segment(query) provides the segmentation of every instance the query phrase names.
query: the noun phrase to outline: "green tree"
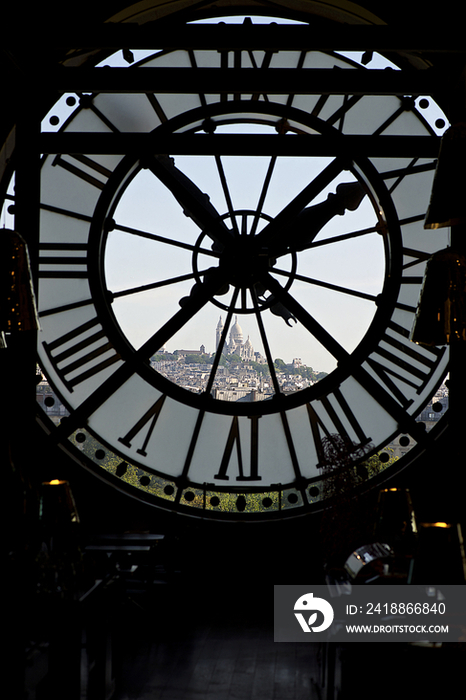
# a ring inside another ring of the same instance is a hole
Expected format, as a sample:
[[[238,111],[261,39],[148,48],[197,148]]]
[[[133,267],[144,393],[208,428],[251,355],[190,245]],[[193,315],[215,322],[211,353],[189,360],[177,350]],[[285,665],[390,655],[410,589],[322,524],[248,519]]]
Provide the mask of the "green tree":
[[[269,374],[269,369],[267,364],[263,364],[253,361],[249,363],[258,374],[262,374],[265,375]]]
[[[168,361],[176,361],[178,358],[178,356],[170,353],[157,353],[151,357],[151,361],[157,362]]]
[[[200,354],[191,354],[185,356],[185,362],[189,364],[206,364],[211,363],[211,359],[206,355],[204,354],[198,355]]]
[[[242,361],[241,357],[237,354],[230,354],[232,355],[228,355],[227,358],[228,362],[237,363],[241,363]]]

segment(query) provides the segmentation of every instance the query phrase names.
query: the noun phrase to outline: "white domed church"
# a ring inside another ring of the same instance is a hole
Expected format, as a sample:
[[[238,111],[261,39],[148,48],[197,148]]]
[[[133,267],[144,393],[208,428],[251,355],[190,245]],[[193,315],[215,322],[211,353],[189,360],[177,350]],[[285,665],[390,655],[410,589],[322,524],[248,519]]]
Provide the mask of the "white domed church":
[[[246,342],[243,342],[243,332],[238,320],[238,316],[236,316],[235,321],[230,331],[229,342],[225,343],[224,350],[223,349],[224,354],[237,354],[243,359],[250,360],[254,360],[255,356],[254,349],[248,336]],[[218,349],[223,331],[224,325],[221,315],[216,330],[216,349]]]

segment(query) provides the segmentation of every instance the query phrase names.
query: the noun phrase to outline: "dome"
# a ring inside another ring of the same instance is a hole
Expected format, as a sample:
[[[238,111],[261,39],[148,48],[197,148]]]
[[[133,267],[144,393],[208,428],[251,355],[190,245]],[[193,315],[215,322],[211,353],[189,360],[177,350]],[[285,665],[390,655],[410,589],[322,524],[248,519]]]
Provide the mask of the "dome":
[[[230,335],[231,340],[235,342],[236,343],[242,343],[243,341],[243,332],[241,327],[238,322],[238,317],[236,316],[235,324],[232,327]]]

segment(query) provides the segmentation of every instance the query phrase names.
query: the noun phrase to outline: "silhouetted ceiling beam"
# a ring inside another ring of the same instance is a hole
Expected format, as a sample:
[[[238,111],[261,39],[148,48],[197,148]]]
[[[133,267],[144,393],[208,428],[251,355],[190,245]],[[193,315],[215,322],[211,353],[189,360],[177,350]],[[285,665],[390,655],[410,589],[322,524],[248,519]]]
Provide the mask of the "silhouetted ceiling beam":
[[[229,134],[179,133],[171,134],[162,129],[151,133],[71,133],[61,132],[41,134],[39,141],[40,152],[46,154],[130,154],[136,157],[140,154],[155,153],[168,153],[172,155],[199,155],[203,154],[250,155],[334,156],[342,155],[352,159],[361,156],[384,157],[415,157],[436,158],[438,154],[440,139],[434,136],[357,136],[346,135],[342,138],[330,138],[318,135]]]
[[[449,24],[449,31],[443,33],[436,30],[435,25],[427,29],[412,23],[407,19],[396,26],[380,25],[350,25],[333,23],[329,25],[317,23],[311,17],[309,25],[259,24],[226,24],[218,23],[211,25],[180,25],[166,20],[140,25],[129,23],[120,24],[104,23],[97,27],[67,25],[66,32],[51,34],[47,38],[47,43],[50,47],[63,48],[97,49],[101,48],[116,49],[126,47],[137,49],[174,49],[178,48],[239,50],[258,49],[269,51],[283,50],[354,51],[372,50],[382,52],[432,52],[464,53],[466,48],[460,25],[456,29]]]
[[[425,95],[443,92],[449,87],[445,78],[432,69],[420,71],[374,70],[360,70],[273,68],[264,70],[248,68],[230,68],[223,70],[216,68],[147,68],[136,70],[125,68],[63,68],[48,75],[46,79],[47,86],[61,92],[154,93],[218,94],[249,93],[288,94],[346,94],[355,95],[374,94]]]

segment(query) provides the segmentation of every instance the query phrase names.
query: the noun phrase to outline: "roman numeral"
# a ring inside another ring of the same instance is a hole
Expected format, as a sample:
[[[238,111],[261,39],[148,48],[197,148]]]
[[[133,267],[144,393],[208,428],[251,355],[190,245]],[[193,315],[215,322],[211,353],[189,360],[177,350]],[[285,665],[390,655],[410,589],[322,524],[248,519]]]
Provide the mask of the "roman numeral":
[[[68,209],[51,205],[50,204],[40,203],[40,209],[45,212],[49,212],[53,214],[58,214],[64,216],[70,217],[79,221],[84,221],[88,223],[92,223],[92,216],[87,215],[79,212],[72,211]]]
[[[275,51],[266,50],[259,65],[257,58],[253,51],[248,51],[236,50],[232,51],[226,50],[221,50],[221,65],[222,69],[228,69],[230,62],[230,54],[233,54],[233,67],[237,69],[241,68],[243,64],[243,58],[245,54],[247,54],[253,69],[268,69]],[[220,102],[226,102],[229,98],[228,94],[222,93],[220,97]],[[261,95],[258,93],[254,93],[251,98],[252,101],[258,100]],[[241,93],[234,93],[232,98],[236,100],[241,99]],[[268,101],[268,95],[264,93],[262,95],[265,101]]]
[[[161,123],[167,122],[167,117],[159,101],[155,95],[151,93],[147,93],[146,96],[153,109],[159,119]]]
[[[398,109],[389,116],[373,133],[373,135],[379,135],[382,133],[402,115],[406,109],[405,104],[401,103]]]
[[[102,190],[111,174],[111,171],[99,163],[84,155],[74,155],[57,155],[53,161],[52,165],[61,167],[96,188]]]
[[[193,68],[197,68],[196,54],[191,48],[188,52],[189,57],[191,65]],[[203,93],[199,93],[199,97],[202,107],[205,107],[207,103],[206,100],[205,96]]]
[[[62,279],[81,278],[87,278],[87,244],[73,243],[41,243],[39,246],[39,278],[58,278]]]
[[[403,255],[409,258],[413,259],[403,263],[402,269],[405,270],[418,264],[422,263],[426,263],[430,258],[432,254],[428,252],[406,247],[403,247]]]
[[[235,449],[238,466],[238,475],[235,481],[256,481],[261,479],[258,473],[258,459],[259,437],[258,427],[260,416],[253,416],[248,418],[251,422],[250,427],[250,474],[245,473],[243,456],[241,444],[238,416],[235,416],[232,421],[224,452],[218,473],[213,477],[216,479],[225,480],[229,480],[227,472],[233,452]]]
[[[342,133],[344,126],[344,121],[347,114],[353,107],[356,104],[362,99],[362,96],[344,96],[342,104],[329,116],[325,118],[325,121],[332,126],[338,124],[338,130]],[[321,95],[317,101],[312,111],[313,116],[319,117],[324,108],[327,103],[331,104],[330,100],[335,100],[336,98],[329,95]]]
[[[127,447],[132,447],[132,442],[136,436],[145,428],[147,427],[146,433],[141,448],[137,449],[137,453],[147,457],[147,446],[150,439],[159,416],[162,410],[165,400],[165,395],[162,395],[146,412],[126,434],[126,435],[118,440]]]
[[[306,405],[311,428],[319,462],[317,466],[323,464],[325,455],[322,442],[323,438],[328,438],[335,434],[341,435],[345,443],[353,445],[355,449],[366,445],[370,442],[371,438],[366,435],[363,428],[350,408],[340,389],[337,389],[332,395],[336,402],[336,406],[331,402],[328,396],[321,399],[317,402],[321,405],[325,412],[325,418],[316,411],[312,404]]]
[[[389,187],[389,192],[392,193],[402,182],[408,176],[430,171],[435,170],[436,165],[436,161],[425,162],[421,162],[416,158],[414,158],[407,167],[389,171],[380,174],[383,180],[395,180]]]
[[[97,318],[94,318],[49,343],[44,343],[43,346],[61,379],[67,388],[71,391],[80,383],[98,374],[116,362],[120,357],[101,328]]]
[[[329,117],[325,120],[331,125],[333,125],[339,122],[338,129],[341,133],[343,130],[345,117],[349,110],[362,99],[362,96],[351,96],[345,95],[344,97],[343,104]]]
[[[387,325],[391,332],[385,333],[376,351],[367,359],[367,363],[404,408],[411,404],[412,400],[407,397],[402,385],[414,388],[418,394],[423,390],[430,377],[433,370],[443,354],[444,349],[434,348],[421,348],[409,341],[409,331],[400,325],[392,321]]]

